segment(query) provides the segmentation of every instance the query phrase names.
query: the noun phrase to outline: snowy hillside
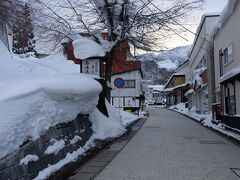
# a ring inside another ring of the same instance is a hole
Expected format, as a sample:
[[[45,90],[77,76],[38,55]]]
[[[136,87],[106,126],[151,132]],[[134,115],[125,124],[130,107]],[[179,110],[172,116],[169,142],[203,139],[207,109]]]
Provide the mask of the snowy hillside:
[[[190,45],[188,46],[184,46],[175,48],[171,50],[162,52],[157,55],[153,53],[144,54],[138,57],[143,63],[142,64],[142,69],[145,81],[146,80],[151,80],[153,84],[164,84],[168,78],[178,66],[184,62],[187,58],[188,51],[189,51],[191,47]]]
[[[179,65],[183,63],[187,58],[188,51],[190,50],[191,46],[192,45],[187,45],[189,46],[185,46],[174,48],[174,49],[162,52],[157,55],[152,53],[145,54],[141,56],[140,55],[140,59],[144,61],[145,60],[153,60],[157,63],[160,68],[164,68],[170,70],[176,69]]]

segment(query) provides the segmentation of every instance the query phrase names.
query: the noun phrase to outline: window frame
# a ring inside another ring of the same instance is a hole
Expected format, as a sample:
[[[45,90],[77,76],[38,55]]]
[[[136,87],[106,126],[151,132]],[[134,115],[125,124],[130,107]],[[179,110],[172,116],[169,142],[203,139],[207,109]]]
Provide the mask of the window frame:
[[[125,81],[124,85],[124,88],[136,88],[136,80],[132,79],[128,79],[130,80],[123,80]],[[133,83],[135,84],[130,86],[129,83],[131,82],[135,82]]]
[[[226,65],[232,62],[233,60],[233,48],[232,43],[230,44],[224,49],[223,54],[223,61],[224,65]],[[231,51],[231,55],[230,53]]]

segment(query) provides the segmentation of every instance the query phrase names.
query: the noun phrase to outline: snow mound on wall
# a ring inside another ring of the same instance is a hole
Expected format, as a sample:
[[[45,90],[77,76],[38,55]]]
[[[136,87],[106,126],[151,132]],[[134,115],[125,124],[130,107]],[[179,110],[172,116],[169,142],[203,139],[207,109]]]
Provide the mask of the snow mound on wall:
[[[2,158],[15,150],[17,150],[22,143],[29,139],[36,139],[48,129],[60,123],[64,123],[73,120],[79,113],[86,114],[91,113],[98,103],[98,96],[102,89],[101,85],[90,76],[84,75],[79,73],[79,66],[74,64],[70,61],[67,61],[61,54],[56,54],[43,59],[37,59],[32,57],[28,58],[20,58],[15,55],[11,55],[1,41],[0,42],[0,119],[0,158]]]
[[[95,42],[90,39],[84,38],[79,38],[81,39],[77,39],[72,42],[74,51],[74,56],[79,59],[86,59],[92,57],[101,57],[105,56],[105,52],[101,46]]]
[[[0,158],[17,149],[27,138],[36,139],[43,133],[50,128],[60,123],[71,121],[76,117],[78,113],[88,114],[95,108],[98,102],[98,94],[102,91],[101,86],[97,81],[79,74],[72,74],[63,76],[40,79],[18,80],[5,82],[5,86],[0,88],[0,118],[1,116],[0,125]]]
[[[28,165],[29,162],[34,161],[38,161],[38,159],[39,159],[37,155],[27,155],[27,156],[22,159],[21,159],[19,164],[22,165]]]

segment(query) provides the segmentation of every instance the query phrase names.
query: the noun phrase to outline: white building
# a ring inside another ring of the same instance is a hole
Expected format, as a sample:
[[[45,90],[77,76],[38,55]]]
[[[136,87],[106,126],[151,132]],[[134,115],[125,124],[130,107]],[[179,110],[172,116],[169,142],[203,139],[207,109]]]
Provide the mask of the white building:
[[[113,72],[112,76],[111,77],[111,85],[113,88],[111,91],[111,103],[114,107],[126,109],[129,109],[133,111],[138,110],[140,107],[141,96],[143,95],[142,87],[142,83],[143,75],[142,77],[141,67],[140,67],[136,69],[131,69],[127,68],[128,70],[120,72]],[[124,81],[124,87],[122,88],[116,88],[114,84],[114,80],[118,78],[122,78]]]
[[[215,84],[214,84],[216,91],[214,92],[216,96],[216,104],[221,104],[221,121],[230,127],[240,129],[240,73],[240,38],[239,34],[240,30],[240,4],[239,0],[235,1],[229,1],[229,2],[221,14],[220,19],[218,22],[216,27],[213,32],[214,50],[214,60],[215,80]]]
[[[11,51],[12,51],[13,40],[11,39],[13,39],[13,35],[12,28],[6,23],[0,23],[0,39],[10,52]]]
[[[192,83],[192,88],[193,88],[195,92],[191,97],[189,100],[190,102],[190,106],[192,107],[196,107],[197,112],[200,113],[207,113],[209,110],[208,101],[209,95],[208,90],[207,69],[207,59],[209,54],[214,52],[210,49],[208,49],[208,37],[215,23],[218,19],[219,18],[219,14],[210,14],[208,15],[203,15],[200,24],[196,33],[196,37],[194,41],[193,45],[189,53],[189,79]]]

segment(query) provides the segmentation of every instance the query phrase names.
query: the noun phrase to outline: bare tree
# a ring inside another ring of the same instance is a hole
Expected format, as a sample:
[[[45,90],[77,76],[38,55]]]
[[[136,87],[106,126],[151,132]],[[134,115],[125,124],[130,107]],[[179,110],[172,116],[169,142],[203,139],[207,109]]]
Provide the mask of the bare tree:
[[[146,51],[159,49],[158,46],[159,39],[165,39],[169,32],[177,33],[173,26],[180,24],[182,20],[186,19],[191,11],[198,9],[205,0],[171,0],[165,1],[164,7],[158,7],[154,1],[155,0],[59,0],[55,1],[49,0],[33,0],[35,6],[37,17],[37,22],[36,26],[42,38],[59,42],[64,38],[74,39],[73,36],[73,32],[86,31],[93,35],[96,41],[106,47],[107,59],[105,77],[107,81],[110,81],[111,75],[113,57],[117,47],[127,40],[128,43],[139,49],[146,50]],[[107,42],[101,38],[101,30],[107,30],[109,37]],[[41,14],[37,10],[41,6]],[[110,97],[110,92],[108,92],[108,100]]]
[[[20,7],[21,1],[19,0],[1,0],[0,7],[0,23],[7,22],[13,22],[17,19],[18,13]]]

